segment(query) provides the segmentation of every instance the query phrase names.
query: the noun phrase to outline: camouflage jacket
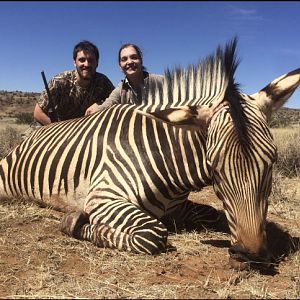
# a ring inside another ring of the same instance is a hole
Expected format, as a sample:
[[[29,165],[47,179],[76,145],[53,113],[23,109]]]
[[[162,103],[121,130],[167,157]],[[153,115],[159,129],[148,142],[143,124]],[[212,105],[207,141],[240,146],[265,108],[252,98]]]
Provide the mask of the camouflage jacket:
[[[42,110],[49,116],[49,109],[55,109],[57,113],[59,120],[64,120],[76,118],[84,116],[86,110],[92,103],[102,104],[104,101],[110,94],[114,88],[112,82],[103,74],[97,72],[95,78],[87,88],[83,88],[78,84],[76,76],[76,70],[72,70],[63,72],[53,77],[48,84],[51,99],[50,103],[46,90],[41,93],[38,103]]]

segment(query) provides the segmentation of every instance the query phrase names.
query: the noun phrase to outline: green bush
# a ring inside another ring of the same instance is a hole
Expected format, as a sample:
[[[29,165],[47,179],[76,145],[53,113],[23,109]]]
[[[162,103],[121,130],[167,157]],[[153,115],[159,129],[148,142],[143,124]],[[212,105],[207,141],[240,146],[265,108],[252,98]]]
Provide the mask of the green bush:
[[[290,126],[291,122],[288,118],[277,119],[275,117],[273,120],[272,118],[269,124],[270,127],[273,128],[284,128]]]
[[[19,114],[15,115],[17,125],[18,124],[30,124],[34,121],[33,114],[31,113],[17,113]]]

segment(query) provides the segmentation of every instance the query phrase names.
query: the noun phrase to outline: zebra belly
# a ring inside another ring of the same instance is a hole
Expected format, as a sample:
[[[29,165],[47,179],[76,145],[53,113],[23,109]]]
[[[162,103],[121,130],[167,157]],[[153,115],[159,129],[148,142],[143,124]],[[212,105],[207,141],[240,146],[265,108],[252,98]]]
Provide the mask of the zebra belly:
[[[42,186],[37,180],[30,182],[29,178],[23,182],[12,180],[8,175],[4,182],[0,180],[0,200],[16,198],[22,199],[38,203],[43,206],[51,207],[56,210],[66,212],[83,209],[89,189],[88,180],[82,179],[80,184],[76,187],[74,185],[74,180],[69,180],[66,182],[60,181],[59,185],[56,183],[50,186],[46,180]]]

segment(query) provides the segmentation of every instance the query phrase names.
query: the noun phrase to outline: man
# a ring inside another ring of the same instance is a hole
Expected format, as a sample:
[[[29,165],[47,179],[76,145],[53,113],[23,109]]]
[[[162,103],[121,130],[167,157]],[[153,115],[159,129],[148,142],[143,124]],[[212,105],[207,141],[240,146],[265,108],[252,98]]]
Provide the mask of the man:
[[[66,71],[54,76],[48,85],[50,95],[48,95],[46,89],[42,92],[34,110],[34,119],[42,125],[46,125],[55,121],[59,121],[81,117],[85,115],[87,109],[94,103],[101,104],[110,94],[114,87],[111,81],[104,74],[96,72],[98,66],[99,56],[99,51],[95,45],[88,41],[83,41],[75,45],[73,52],[74,65],[77,70]]]

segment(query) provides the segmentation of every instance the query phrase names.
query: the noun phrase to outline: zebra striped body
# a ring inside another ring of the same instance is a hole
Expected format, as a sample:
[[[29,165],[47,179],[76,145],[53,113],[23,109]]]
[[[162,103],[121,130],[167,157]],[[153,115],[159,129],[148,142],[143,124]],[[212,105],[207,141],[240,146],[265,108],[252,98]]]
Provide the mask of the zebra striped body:
[[[208,168],[201,162],[205,161],[205,139],[201,131],[172,125],[141,111],[130,105],[118,105],[84,119],[79,119],[57,123],[41,128],[21,144],[0,163],[1,189],[8,196],[20,196],[34,199],[66,212],[74,210],[84,210],[89,216],[89,223],[94,224],[104,223],[113,229],[117,218],[115,211],[119,211],[120,220],[127,217],[130,210],[132,218],[135,214],[142,218],[144,227],[147,218],[152,222],[169,214],[177,207],[185,204],[190,191],[199,191],[202,187],[211,183]],[[126,239],[116,244],[105,245],[140,252],[157,252],[156,248],[149,251],[148,247],[129,246]],[[119,230],[126,231],[132,219],[128,219]],[[166,237],[166,231],[163,225],[159,223],[164,236]],[[87,228],[84,236],[89,235]]]
[[[239,93],[233,78],[236,66],[234,42],[224,49],[218,48],[215,57],[209,57],[196,67],[192,66],[186,71],[178,70],[166,74],[165,85],[148,91],[144,104],[138,107],[127,105],[117,105],[88,117],[56,123],[40,128],[3,159],[0,164],[0,197],[22,197],[37,200],[67,213],[62,222],[62,231],[76,238],[89,240],[99,246],[152,254],[164,251],[167,246],[167,224],[170,219],[187,224],[192,228],[199,229],[203,223],[217,219],[218,215],[214,209],[194,204],[187,199],[190,191],[200,191],[202,187],[212,184],[218,197],[222,200],[230,229],[232,246],[229,253],[237,260],[260,260],[267,257],[266,233],[267,200],[271,189],[272,165],[276,158],[276,149],[267,125],[267,117],[275,99],[284,102],[299,85],[299,69],[274,81],[259,93],[249,96]]]
[[[117,105],[110,109],[85,119],[77,119],[60,123],[55,123],[48,127],[43,127],[37,131],[28,139],[21,144],[8,156],[1,163],[1,191],[5,191],[6,195],[33,198],[47,203],[58,209],[68,211],[73,208],[84,209],[86,196],[92,192],[98,189],[109,198],[117,197],[126,199],[159,218],[176,205],[186,199],[190,191],[197,191],[211,182],[206,165],[201,164],[205,156],[203,146],[206,140],[201,132],[171,125],[138,110],[133,105]]]

